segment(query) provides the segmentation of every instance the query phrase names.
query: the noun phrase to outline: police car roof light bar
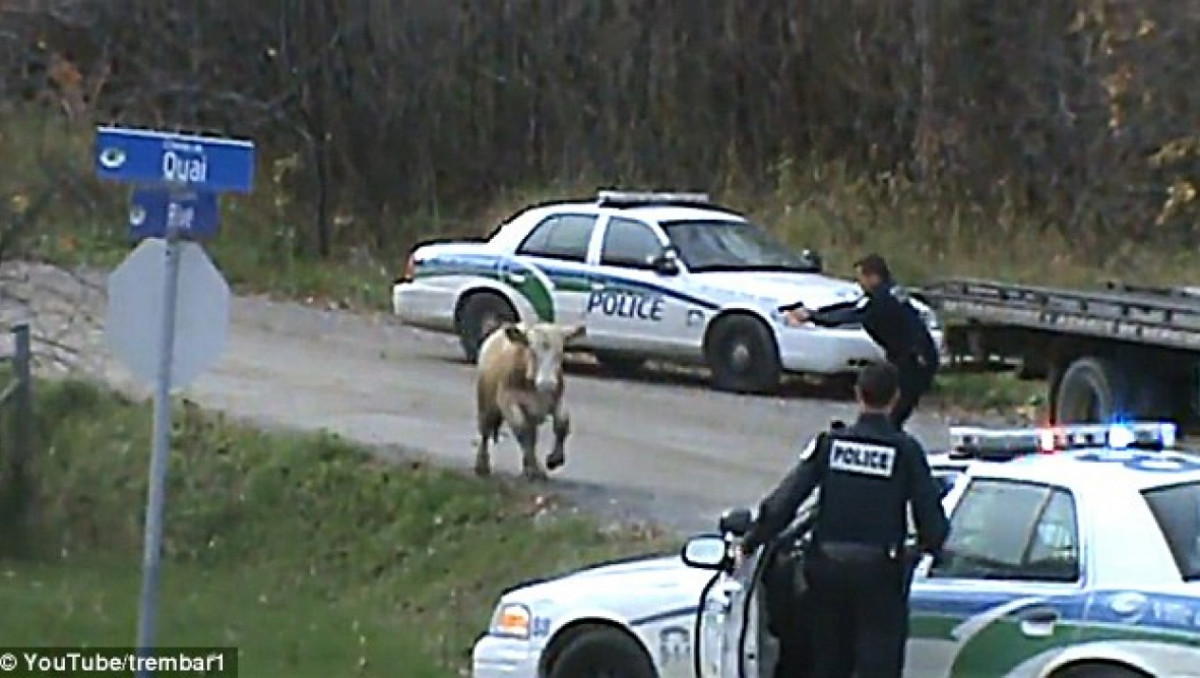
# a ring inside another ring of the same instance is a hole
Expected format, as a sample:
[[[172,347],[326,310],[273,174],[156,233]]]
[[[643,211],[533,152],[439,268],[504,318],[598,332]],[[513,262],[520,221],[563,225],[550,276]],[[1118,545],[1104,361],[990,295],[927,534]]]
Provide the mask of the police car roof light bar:
[[[647,191],[643,192],[612,190],[597,190],[597,203],[603,205],[635,205],[642,204],[646,205],[665,204],[712,204],[708,193],[695,192],[663,192]]]
[[[1152,422],[1147,421],[1107,424],[1078,424],[1048,427],[1015,429],[994,429],[979,427],[950,427],[952,455],[987,458],[1005,458],[1038,452],[1051,453],[1064,450],[1094,447],[1113,449],[1165,449],[1174,447],[1177,436],[1177,426],[1171,422]]]

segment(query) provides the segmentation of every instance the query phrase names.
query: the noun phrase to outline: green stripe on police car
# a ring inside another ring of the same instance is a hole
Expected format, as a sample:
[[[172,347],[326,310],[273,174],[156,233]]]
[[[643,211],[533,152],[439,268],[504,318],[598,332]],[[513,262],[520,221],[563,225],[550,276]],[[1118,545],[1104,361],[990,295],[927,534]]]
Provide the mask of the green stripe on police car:
[[[1079,623],[1064,621],[1057,625],[1053,634],[1045,638],[1030,638],[1021,631],[1020,622],[1013,620],[996,620],[966,639],[956,638],[954,632],[964,621],[962,617],[949,615],[923,614],[910,619],[910,641],[923,641],[959,645],[947,675],[952,676],[1003,676],[1014,670],[1022,663],[1040,654],[1054,650],[1066,650],[1076,645],[1109,641],[1149,641],[1193,647],[1200,651],[1200,635],[1179,631],[1103,623]],[[910,645],[909,652],[919,651]]]

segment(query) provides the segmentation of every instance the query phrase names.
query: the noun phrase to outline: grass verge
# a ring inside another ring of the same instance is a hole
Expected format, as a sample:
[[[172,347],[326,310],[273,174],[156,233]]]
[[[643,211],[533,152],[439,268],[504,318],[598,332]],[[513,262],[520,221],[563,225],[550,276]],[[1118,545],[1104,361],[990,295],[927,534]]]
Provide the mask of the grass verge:
[[[1045,422],[1047,415],[1045,397],[1047,385],[1044,381],[1018,380],[1013,372],[994,373],[944,373],[938,375],[936,384],[928,397],[928,407],[923,400],[921,410],[939,409],[957,420],[974,415],[990,415],[1014,424],[1036,423]]]
[[[186,405],[179,411],[173,436],[158,642],[163,645],[236,645],[241,649],[240,674],[247,677],[304,676],[395,676],[426,678],[458,675],[500,589],[523,578],[571,569],[604,558],[674,546],[648,531],[605,529],[575,514],[554,498],[413,463],[398,467],[374,461],[364,451],[332,437],[265,433],[240,427]],[[39,491],[33,522],[37,538],[27,553],[0,561],[0,598],[20,614],[0,615],[0,635],[8,645],[128,645],[135,631],[148,448],[149,410],[86,383],[39,383],[37,415],[42,445],[35,470]]]

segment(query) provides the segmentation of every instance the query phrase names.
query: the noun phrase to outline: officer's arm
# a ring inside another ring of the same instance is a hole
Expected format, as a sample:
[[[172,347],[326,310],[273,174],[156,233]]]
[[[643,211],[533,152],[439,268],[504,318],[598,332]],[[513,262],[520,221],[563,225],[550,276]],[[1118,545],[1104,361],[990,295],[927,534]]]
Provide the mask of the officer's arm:
[[[819,326],[826,327],[833,327],[850,324],[861,324],[873,309],[871,297],[864,296],[853,302],[846,302],[828,306],[813,312],[809,317],[810,321]]]
[[[754,525],[743,540],[742,551],[750,553],[777,535],[792,522],[799,507],[816,487],[822,475],[822,461],[827,452],[824,436],[820,436],[814,443],[814,450],[795,465],[779,485],[761,502]]]
[[[909,486],[909,498],[912,504],[913,516],[917,533],[918,543],[922,551],[936,554],[941,548],[948,534],[949,522],[942,505],[939,490],[927,460],[926,452],[919,442],[910,439],[908,456],[910,463],[908,478]]]
[[[825,307],[813,312],[823,312],[833,310],[838,310],[852,307],[859,301],[855,301],[841,302]],[[780,312],[786,312],[804,308],[804,304],[801,300],[793,303],[777,307]]]

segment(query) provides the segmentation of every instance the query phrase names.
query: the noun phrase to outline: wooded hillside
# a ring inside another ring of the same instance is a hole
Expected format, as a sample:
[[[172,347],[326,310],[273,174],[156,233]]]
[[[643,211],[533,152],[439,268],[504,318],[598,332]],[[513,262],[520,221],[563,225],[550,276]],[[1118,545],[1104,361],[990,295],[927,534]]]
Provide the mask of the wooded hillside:
[[[38,101],[73,117],[254,136],[274,159],[303,166],[295,191],[319,210],[320,249],[330,249],[330,221],[342,210],[366,216],[377,225],[410,211],[476,206],[503,188],[591,178],[610,184],[774,189],[786,168],[839,162],[866,176],[917,182],[932,198],[1015,207],[1063,229],[1087,229],[1092,236],[1193,242],[1199,233],[1200,137],[1200,0],[303,0],[9,0],[0,4],[0,98],[7,102]],[[385,245],[392,234],[380,225],[372,240]]]

